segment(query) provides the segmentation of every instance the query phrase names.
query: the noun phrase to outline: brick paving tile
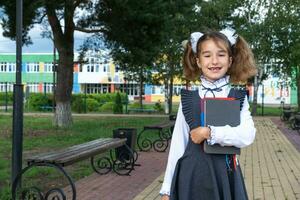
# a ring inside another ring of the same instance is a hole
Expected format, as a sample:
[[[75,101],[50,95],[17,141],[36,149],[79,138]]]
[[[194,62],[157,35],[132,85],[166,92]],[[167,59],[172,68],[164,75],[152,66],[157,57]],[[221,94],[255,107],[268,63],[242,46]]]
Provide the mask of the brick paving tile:
[[[288,128],[277,118],[256,117],[254,119],[257,132],[255,142],[249,147],[242,149],[242,153],[239,157],[240,164],[244,177],[249,199],[262,200],[289,200],[300,199],[300,135],[295,131]],[[159,153],[151,151],[152,152],[140,152],[138,161],[142,166],[138,167],[132,172],[131,176],[119,176],[113,173],[102,176],[95,174],[80,180],[76,182],[77,194],[78,200],[160,200],[159,192],[163,178],[163,173],[165,169],[168,153]]]
[[[80,180],[75,183],[77,192],[77,200],[131,200],[140,193],[158,177],[165,169],[167,158],[168,152],[160,153],[152,151],[148,152],[139,152],[139,157],[137,163],[142,165],[140,166],[136,166],[134,171],[132,171],[130,176],[121,176],[117,175],[113,172],[106,175],[99,175],[95,173],[87,177]]]
[[[240,157],[239,158],[240,164],[244,177],[249,199],[262,200],[289,200],[300,199],[300,153],[299,151],[300,137],[298,137],[296,132],[285,127],[286,126],[275,118],[258,117],[254,119],[257,132],[255,142],[250,146],[243,149]],[[163,173],[141,193],[134,198],[134,200],[155,200],[160,199],[157,195],[159,191],[163,177]]]
[[[300,133],[297,132],[299,131],[293,130],[285,123],[286,122],[281,121],[279,117],[272,117],[271,119],[274,124],[276,124],[276,125],[281,131],[295,147],[300,153]]]

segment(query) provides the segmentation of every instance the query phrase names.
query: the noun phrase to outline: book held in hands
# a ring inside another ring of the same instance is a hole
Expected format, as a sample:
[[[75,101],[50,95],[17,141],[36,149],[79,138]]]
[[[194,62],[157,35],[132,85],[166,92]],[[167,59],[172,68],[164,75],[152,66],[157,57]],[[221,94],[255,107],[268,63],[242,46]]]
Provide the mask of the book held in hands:
[[[202,109],[201,118],[201,126],[224,126],[228,125],[232,127],[237,127],[240,123],[240,101],[233,98],[205,98],[201,100],[201,111]],[[218,144],[209,145],[207,141],[204,141],[204,152],[212,154],[240,154],[240,148],[232,146],[222,146]]]

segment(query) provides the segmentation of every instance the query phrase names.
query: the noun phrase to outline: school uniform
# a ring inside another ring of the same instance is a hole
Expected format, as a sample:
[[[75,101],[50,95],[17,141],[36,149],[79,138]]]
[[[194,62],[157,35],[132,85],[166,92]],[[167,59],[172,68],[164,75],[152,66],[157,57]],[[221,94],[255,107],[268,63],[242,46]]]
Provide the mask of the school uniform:
[[[208,154],[203,151],[203,144],[194,144],[190,138],[190,130],[200,126],[200,120],[195,120],[201,113],[199,103],[202,97],[232,97],[240,99],[241,110],[240,125],[236,127],[225,126],[219,127],[211,126],[211,135],[210,144],[215,144],[235,146],[241,148],[249,145],[254,141],[256,129],[249,111],[249,106],[246,95],[246,89],[234,87],[229,84],[229,75],[215,82],[211,83],[201,76],[201,86],[195,91],[182,90],[181,100],[173,133],[166,171],[160,194],[166,194],[170,195],[170,200],[241,200],[248,199],[246,190],[240,167],[235,156],[219,154]]]

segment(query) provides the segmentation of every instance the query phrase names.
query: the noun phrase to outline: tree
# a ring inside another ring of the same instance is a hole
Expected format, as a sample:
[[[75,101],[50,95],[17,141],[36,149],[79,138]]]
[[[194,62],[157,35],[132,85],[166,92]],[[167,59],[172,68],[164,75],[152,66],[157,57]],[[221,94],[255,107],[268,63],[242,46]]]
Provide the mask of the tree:
[[[55,47],[57,48],[59,56],[57,72],[56,105],[56,110],[54,122],[56,126],[69,126],[72,124],[71,109],[71,98],[73,79],[74,42],[74,31],[78,29],[75,22],[76,12],[74,11],[78,8],[83,9],[88,9],[87,1],[81,0],[66,0],[48,1],[38,0],[32,1],[28,0],[24,0],[23,12],[24,20],[23,25],[24,43],[29,45],[31,41],[28,32],[35,24],[39,24],[47,21],[51,28]],[[2,26],[4,30],[3,35],[12,39],[15,39],[15,7],[16,5],[14,1],[6,0],[2,0],[0,4],[4,11],[5,16],[2,20]]]
[[[165,20],[167,16],[163,12],[166,7],[167,3],[161,0],[154,1],[114,0],[110,1],[106,0],[93,1],[83,0],[64,0],[50,1],[38,0],[32,1],[28,0],[24,0],[24,38],[24,44],[30,44],[31,41],[28,32],[34,25],[47,22],[51,28],[54,44],[58,51],[59,57],[57,71],[57,77],[56,102],[55,125],[60,126],[69,126],[72,124],[71,105],[70,107],[71,100],[73,77],[74,43],[74,31],[80,31],[90,33],[98,33],[97,36],[104,37],[108,40],[111,47],[113,47],[113,57],[121,64],[126,63],[130,67],[131,71],[139,75],[141,86],[144,78],[145,71],[150,71],[146,68],[150,66],[158,48],[158,44],[162,41],[162,36]],[[8,0],[1,0],[0,4],[6,17],[2,19],[2,25],[4,29],[4,36],[15,39],[15,2]],[[121,54],[125,56],[118,60]],[[162,12],[157,12],[158,9]]]
[[[298,102],[298,108],[300,108],[300,48],[300,8],[299,1],[295,0],[279,0],[273,2],[272,7],[266,20],[270,25],[268,31],[270,35],[270,39],[272,43],[272,52],[276,62],[273,72],[278,75],[291,77],[292,79],[296,78],[296,82]]]
[[[233,23],[236,28],[238,33],[242,35],[247,41],[252,49],[257,63],[258,69],[258,76],[253,77],[254,89],[252,111],[252,115],[256,115],[257,111],[257,96],[258,88],[261,83],[267,76],[268,71],[266,71],[264,66],[272,60],[272,53],[271,48],[272,44],[270,40],[270,36],[268,33],[269,25],[266,21],[266,15],[270,12],[272,5],[270,1],[245,0],[241,6],[237,8],[235,16]]]
[[[87,21],[80,21],[82,27],[90,27],[89,21],[97,21],[103,29],[102,34],[96,34],[91,36],[100,40],[105,40],[111,52],[115,64],[122,70],[134,77],[134,81],[140,83],[140,104],[142,108],[143,82],[148,81],[151,74],[151,70],[154,59],[160,50],[160,46],[164,41],[164,35],[167,31],[165,27],[166,23],[169,18],[167,10],[169,2],[158,0],[154,1],[150,0],[141,1],[131,0],[102,0],[96,8],[97,14],[89,15]]]

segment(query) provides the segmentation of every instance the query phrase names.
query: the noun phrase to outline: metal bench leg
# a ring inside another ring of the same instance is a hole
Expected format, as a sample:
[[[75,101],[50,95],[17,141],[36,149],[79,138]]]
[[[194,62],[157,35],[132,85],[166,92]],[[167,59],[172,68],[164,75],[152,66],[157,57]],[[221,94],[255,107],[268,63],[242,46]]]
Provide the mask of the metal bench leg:
[[[94,156],[92,157],[91,158],[91,164],[94,171],[99,174],[102,175],[109,173],[112,169],[112,165],[113,165],[109,157],[101,157],[98,159],[96,161]]]
[[[142,151],[149,151],[152,147],[153,144],[151,140],[146,138],[142,139],[141,135],[142,137],[142,135],[145,131],[145,129],[139,133],[137,139],[137,145],[141,152]]]
[[[127,151],[125,151],[121,152],[118,156],[118,158],[113,159],[113,155],[112,158],[113,160],[112,165],[113,171],[119,175],[129,175],[130,173],[134,168],[135,164],[135,159],[137,159],[138,158],[134,156],[134,151],[125,144]]]
[[[22,176],[30,169],[34,167],[51,167],[57,170],[61,173],[66,177],[68,182],[71,187],[72,193],[72,200],[76,200],[76,189],[73,181],[71,178],[61,166],[55,164],[49,163],[31,163],[31,164],[22,170],[17,176],[13,182],[12,187],[12,199],[15,200],[20,200],[18,199],[25,200],[29,199],[44,200],[52,199],[63,200],[67,200],[67,197],[63,189],[59,188],[53,188],[49,190],[46,192],[42,192],[42,191],[38,186],[22,187]]]
[[[168,147],[169,143],[168,142],[168,136],[167,131],[165,134],[163,130],[160,130],[158,134],[159,134],[159,139],[155,140],[153,143],[154,150],[158,152],[165,152],[165,151]]]

